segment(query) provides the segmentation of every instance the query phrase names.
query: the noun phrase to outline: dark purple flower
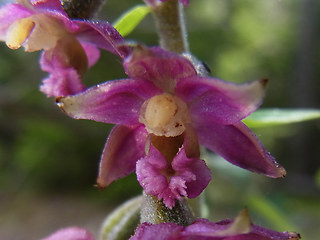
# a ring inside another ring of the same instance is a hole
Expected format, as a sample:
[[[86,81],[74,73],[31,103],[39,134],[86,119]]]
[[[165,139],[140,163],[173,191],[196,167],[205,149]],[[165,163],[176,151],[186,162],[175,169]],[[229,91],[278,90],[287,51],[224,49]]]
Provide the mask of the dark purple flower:
[[[76,227],[69,227],[67,228],[61,229],[57,231],[49,236],[41,240],[94,240],[94,236],[88,231],[82,228]]]
[[[300,239],[299,234],[291,232],[278,232],[271,230],[252,224],[250,219],[246,210],[244,210],[233,220],[225,220],[218,222],[211,222],[206,219],[198,219],[193,223],[186,227],[180,226],[173,223],[163,223],[159,224],[143,223],[137,228],[135,235],[130,238],[130,240],[152,240],[156,235],[158,240],[296,240]]]
[[[47,0],[37,1],[21,0],[17,3],[7,4],[0,9],[0,40],[5,41],[8,47],[12,49],[17,49],[23,46],[27,52],[44,50],[41,59],[41,68],[45,71],[50,73],[49,77],[45,79],[40,89],[49,96],[64,96],[77,93],[84,90],[85,86],[81,82],[81,75],[92,65],[99,59],[99,51],[97,47],[105,49],[121,57],[125,57],[129,52],[127,47],[119,46],[124,41],[119,34],[110,24],[76,20],[70,20],[64,11],[59,0]]]
[[[191,195],[195,181],[200,189],[205,187],[209,178],[204,166],[199,158],[199,143],[216,152],[230,162],[240,167],[272,177],[281,177],[285,175],[285,171],[264,148],[256,136],[241,121],[260,106],[264,93],[265,79],[241,85],[225,82],[214,78],[198,76],[196,71],[191,62],[182,56],[169,52],[157,47],[149,49],[139,46],[124,61],[124,67],[130,79],[110,81],[89,89],[85,92],[74,96],[58,99],[59,106],[72,117],[78,119],[89,119],[102,122],[118,124],[110,134],[101,159],[98,183],[100,187],[106,187],[113,181],[134,171],[139,158],[137,174],[141,184],[152,193],[152,188],[159,190],[153,193],[162,198],[163,184],[153,182],[151,176],[162,178],[161,174],[167,178],[167,202],[172,203],[170,195],[177,199],[183,196]],[[167,165],[160,160],[154,161],[157,151],[150,150],[150,140],[147,135],[170,138],[178,138],[182,136],[182,149],[174,156],[169,161]],[[206,175],[200,182],[193,180],[199,177],[198,170],[188,171],[200,167]],[[172,176],[182,176],[179,184],[174,184],[170,187]],[[184,163],[178,166],[184,171],[179,171],[178,167],[174,167],[174,163]],[[148,173],[142,167],[150,169]],[[167,174],[172,170],[175,174]],[[192,163],[197,167],[191,168]]]

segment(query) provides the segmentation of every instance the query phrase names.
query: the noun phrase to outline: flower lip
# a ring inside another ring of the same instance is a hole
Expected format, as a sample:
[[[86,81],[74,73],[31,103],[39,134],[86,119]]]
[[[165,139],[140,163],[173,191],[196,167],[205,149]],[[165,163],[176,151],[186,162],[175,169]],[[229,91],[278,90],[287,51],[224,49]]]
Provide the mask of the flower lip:
[[[159,136],[174,137],[182,134],[185,130],[185,123],[189,122],[189,116],[187,106],[182,100],[177,97],[167,93],[162,93],[164,94],[157,95],[145,101],[141,108],[140,112],[139,121],[145,125],[148,132]]]

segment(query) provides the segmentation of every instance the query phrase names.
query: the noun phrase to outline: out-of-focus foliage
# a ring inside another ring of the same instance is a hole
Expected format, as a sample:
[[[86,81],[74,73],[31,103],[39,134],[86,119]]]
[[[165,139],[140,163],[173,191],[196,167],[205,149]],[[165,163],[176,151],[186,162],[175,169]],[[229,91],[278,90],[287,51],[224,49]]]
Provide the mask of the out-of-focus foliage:
[[[94,186],[101,152],[106,138],[111,126],[84,120],[73,120],[64,115],[55,105],[53,99],[48,99],[38,91],[38,85],[45,74],[39,70],[38,61],[39,55],[26,53],[22,50],[11,51],[1,42],[0,47],[0,214],[0,225],[5,227],[9,219],[14,223],[24,215],[33,216],[27,209],[37,209],[36,201],[27,201],[25,196],[31,193],[33,197],[74,195],[78,199],[85,199],[89,205],[96,205],[107,212],[114,205],[141,191],[134,175],[113,184],[105,190],[99,191]],[[288,0],[192,0],[186,11],[186,20],[191,51],[211,68],[211,75],[229,81],[242,82],[263,78],[269,79],[265,101],[262,107],[275,108],[320,108],[320,89],[319,78],[320,46],[319,42],[320,16],[320,2],[316,0],[293,1]],[[320,208],[319,160],[320,152],[320,120],[314,120],[309,122],[254,130],[266,147],[287,170],[287,177],[283,179],[271,179],[253,174],[229,165],[222,165],[218,158],[206,157],[207,162],[212,168],[213,180],[206,192],[212,220],[217,220],[234,217],[243,206],[247,206],[255,223],[281,231],[288,230],[300,231],[304,239],[315,239],[319,236]],[[108,80],[125,77],[120,60],[108,53],[103,53],[99,62],[86,74],[84,82],[89,86]],[[10,237],[1,237],[6,232],[17,235],[9,239],[37,239],[58,228],[70,223],[63,222],[58,216],[51,216],[58,224],[41,232],[41,226],[48,225],[48,216],[43,216],[43,220],[38,221],[35,229],[23,227],[25,223],[6,231],[1,229],[0,238],[5,240]],[[139,0],[108,0],[99,15],[110,22],[114,22],[125,11],[142,2]],[[149,14],[129,36],[128,40],[132,39],[150,45],[156,45],[157,41],[152,18]],[[69,203],[68,207],[72,208],[76,203]]]

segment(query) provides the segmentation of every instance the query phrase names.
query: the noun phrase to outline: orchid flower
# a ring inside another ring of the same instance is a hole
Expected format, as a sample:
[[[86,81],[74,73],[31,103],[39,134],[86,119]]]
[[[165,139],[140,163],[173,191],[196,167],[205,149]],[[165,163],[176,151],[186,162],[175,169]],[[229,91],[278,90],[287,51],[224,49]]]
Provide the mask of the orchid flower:
[[[128,55],[128,48],[119,45],[123,40],[119,33],[109,24],[105,22],[94,22],[75,20],[70,20],[63,9],[59,0],[42,0],[36,1],[24,0],[20,0],[15,3],[11,3],[4,6],[0,9],[0,40],[5,41],[8,47],[12,49],[17,49],[23,46],[26,52],[31,52],[44,50],[40,59],[41,69],[51,74],[42,83],[40,90],[49,96],[64,96],[74,94],[85,90],[85,86],[81,82],[81,77],[88,67],[92,66],[99,58],[99,51],[97,47],[105,49],[121,57]]]
[[[219,154],[228,161],[238,166],[248,170],[275,178],[285,176],[285,171],[264,148],[252,131],[240,121],[258,108],[264,95],[265,80],[260,80],[240,85],[226,82],[215,78],[199,76],[191,62],[184,57],[156,47],[150,49],[139,46],[133,50],[132,54],[125,59],[123,64],[129,79],[109,81],[76,95],[57,99],[58,104],[67,114],[76,119],[88,119],[101,122],[116,124],[109,136],[102,155],[98,180],[98,185],[103,188],[109,185],[112,181],[125,176],[134,171],[137,164],[137,177],[147,193],[158,196],[170,209],[174,204],[173,199],[180,199],[181,196],[194,197],[201,193],[210,180],[210,173],[206,166],[199,158],[199,143]]]
[[[271,230],[252,224],[248,214],[247,210],[243,210],[235,219],[229,219],[216,222],[211,222],[206,219],[198,219],[190,225],[185,227],[172,223],[164,223],[158,224],[144,223],[140,224],[136,231],[135,235],[130,238],[130,240],[150,240],[157,236],[157,240],[296,240],[300,239],[300,235],[292,232],[278,232]]]

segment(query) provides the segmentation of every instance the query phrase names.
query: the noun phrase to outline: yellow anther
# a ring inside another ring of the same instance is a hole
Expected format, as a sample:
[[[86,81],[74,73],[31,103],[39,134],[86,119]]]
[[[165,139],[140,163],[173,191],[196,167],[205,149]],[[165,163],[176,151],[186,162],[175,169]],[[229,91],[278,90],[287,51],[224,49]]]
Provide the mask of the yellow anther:
[[[34,21],[30,18],[24,18],[16,21],[10,26],[7,32],[6,39],[6,43],[8,47],[12,49],[16,49],[20,48],[22,44],[27,38],[29,36],[35,25]]]

